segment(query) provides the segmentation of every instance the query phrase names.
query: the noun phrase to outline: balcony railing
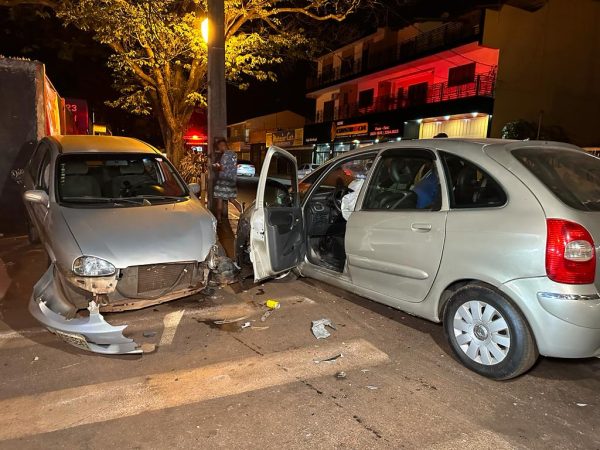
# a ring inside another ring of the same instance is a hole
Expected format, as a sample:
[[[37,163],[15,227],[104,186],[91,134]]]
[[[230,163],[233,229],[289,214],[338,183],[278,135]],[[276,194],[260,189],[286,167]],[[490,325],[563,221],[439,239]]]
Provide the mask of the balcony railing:
[[[473,97],[493,97],[496,78],[495,69],[487,74],[477,75],[473,82],[455,86],[448,86],[448,82],[444,82],[430,85],[424,90],[417,92],[405,92],[401,95],[395,95],[375,97],[371,105],[360,105],[356,103],[343,104],[328,110],[321,110],[316,113],[315,122],[318,123],[335,120],[339,120],[362,116],[367,114],[398,110],[426,104],[431,104],[458,99]]]
[[[398,64],[408,62],[437,50],[451,47],[479,37],[480,33],[480,26],[478,22],[452,22],[383,49],[377,52],[369,52],[366,57],[356,59],[350,58],[343,60],[340,66],[324,70],[319,74],[307,78],[307,90],[313,90],[337,82],[337,81],[370,73]]]

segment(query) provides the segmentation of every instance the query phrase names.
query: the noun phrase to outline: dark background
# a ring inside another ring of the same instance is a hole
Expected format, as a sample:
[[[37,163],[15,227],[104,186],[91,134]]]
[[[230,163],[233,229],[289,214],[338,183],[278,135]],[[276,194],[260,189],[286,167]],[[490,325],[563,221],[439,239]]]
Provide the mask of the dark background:
[[[49,11],[31,6],[22,6],[14,8],[0,8],[0,55],[27,58],[42,61],[46,66],[46,73],[62,97],[83,98],[87,100],[96,122],[107,122],[112,126],[113,134],[130,135],[162,147],[162,140],[154,119],[149,116],[137,116],[106,106],[105,101],[115,99],[118,95],[112,87],[111,71],[106,65],[109,49],[95,41],[90,33],[83,32],[71,26],[65,27]],[[342,23],[302,21],[301,25],[311,37],[324,44],[317,52],[326,52],[375,31],[380,26],[403,27],[416,19],[450,17],[470,8],[498,6],[502,2],[457,0],[385,0],[371,3]],[[253,82],[248,90],[241,91],[232,85],[228,85],[228,123],[234,123],[256,116],[287,109],[310,116],[312,108],[310,102],[306,100],[304,88],[307,74],[311,67],[310,61],[291,58],[277,68],[278,82]]]

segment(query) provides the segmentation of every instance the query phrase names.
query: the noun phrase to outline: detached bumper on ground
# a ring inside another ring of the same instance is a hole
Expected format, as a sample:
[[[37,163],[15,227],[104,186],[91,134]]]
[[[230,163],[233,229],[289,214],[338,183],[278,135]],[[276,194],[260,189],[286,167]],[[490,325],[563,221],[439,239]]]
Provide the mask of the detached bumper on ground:
[[[98,305],[93,301],[88,305],[89,317],[77,317],[69,319],[63,315],[50,309],[49,305],[63,305],[66,301],[57,289],[54,272],[54,265],[51,265],[34,287],[33,294],[29,304],[29,311],[39,322],[66,342],[79,348],[105,354],[130,354],[143,353],[138,345],[131,339],[124,336],[123,332],[127,325],[113,326],[106,322],[100,313]]]

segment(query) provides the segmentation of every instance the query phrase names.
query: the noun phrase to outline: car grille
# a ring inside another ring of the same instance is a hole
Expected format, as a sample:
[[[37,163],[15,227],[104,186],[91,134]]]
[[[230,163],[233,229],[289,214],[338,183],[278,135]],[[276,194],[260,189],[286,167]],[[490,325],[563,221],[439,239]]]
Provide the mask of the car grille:
[[[150,297],[178,291],[195,286],[202,281],[203,276],[203,272],[196,267],[196,263],[173,263],[169,264],[163,264],[131,266],[121,271],[121,276],[118,282],[117,289],[121,296],[130,298],[143,297]]]
[[[158,290],[162,290],[170,288],[184,280],[189,280],[191,276],[191,270],[188,270],[186,264],[161,264],[155,265],[138,266],[138,278],[137,289],[138,293],[145,293]]]

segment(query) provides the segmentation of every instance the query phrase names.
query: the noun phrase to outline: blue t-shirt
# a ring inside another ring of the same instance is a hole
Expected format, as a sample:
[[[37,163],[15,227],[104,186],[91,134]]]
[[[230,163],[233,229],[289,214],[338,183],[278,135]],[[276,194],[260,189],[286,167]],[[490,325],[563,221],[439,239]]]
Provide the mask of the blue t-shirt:
[[[439,182],[437,175],[432,169],[413,187],[413,191],[417,194],[417,209],[424,209],[431,206],[437,198]]]

